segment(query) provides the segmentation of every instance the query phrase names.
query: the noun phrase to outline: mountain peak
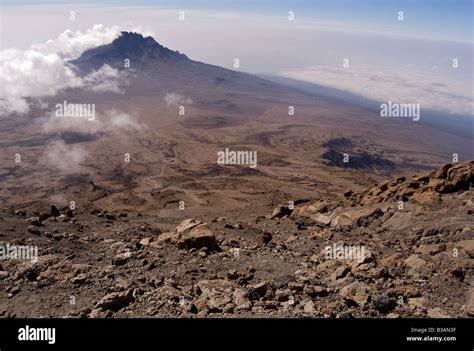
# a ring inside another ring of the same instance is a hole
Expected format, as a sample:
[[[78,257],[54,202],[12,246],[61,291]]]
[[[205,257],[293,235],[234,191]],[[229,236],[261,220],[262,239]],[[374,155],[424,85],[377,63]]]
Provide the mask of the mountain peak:
[[[155,64],[161,62],[184,61],[189,60],[187,56],[176,51],[171,50],[161,45],[151,36],[146,37],[139,33],[133,32],[122,31],[120,36],[111,43],[87,50],[76,60],[70,62],[84,71],[94,70],[100,68],[103,64],[107,64],[115,68],[120,69],[124,68],[124,63],[126,59],[130,59],[130,65],[136,68],[143,68],[150,64]]]
[[[152,46],[153,45],[159,45],[157,41],[150,36],[146,37],[139,33],[133,32],[121,31],[121,35],[113,41],[113,44],[118,44],[123,43],[121,44],[135,45],[140,44]]]
[[[129,54],[129,56],[133,56],[142,55],[146,53],[155,53],[160,51],[164,49],[168,50],[162,46],[154,39],[150,36],[146,37],[139,33],[122,31],[120,36],[111,43],[111,44],[119,53],[124,54]]]

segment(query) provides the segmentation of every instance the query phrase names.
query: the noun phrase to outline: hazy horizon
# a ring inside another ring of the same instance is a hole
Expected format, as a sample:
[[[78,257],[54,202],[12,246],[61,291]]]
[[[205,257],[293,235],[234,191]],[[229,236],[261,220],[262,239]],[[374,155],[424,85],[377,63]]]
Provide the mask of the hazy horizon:
[[[67,4],[63,1],[46,2],[41,6],[36,2],[6,2],[2,10],[2,27],[9,30],[2,30],[1,51],[1,79],[5,79],[13,57],[6,49],[15,48],[21,50],[20,56],[34,44],[43,44],[70,29],[76,36],[85,33],[98,23],[115,30],[133,30],[152,35],[160,44],[184,53],[192,59],[232,69],[235,58],[241,62],[238,70],[250,73],[281,76],[339,89],[379,101],[394,100],[404,103],[419,103],[427,109],[456,114],[473,116],[473,45],[470,24],[470,2],[461,2],[454,6],[438,1],[425,2],[415,1],[389,2],[366,1],[355,3],[350,1],[320,2],[316,4],[306,1],[268,3],[262,2],[257,6],[245,1],[238,2],[232,6],[218,5],[213,1],[200,2],[199,6],[187,1],[176,2],[173,9],[159,1],[144,1],[135,6],[126,1],[101,3]],[[403,11],[404,21],[399,21],[396,9]],[[184,21],[178,19],[178,11],[184,11]],[[75,21],[69,18],[70,10],[75,12]],[[289,20],[289,10],[294,12],[294,20]],[[458,65],[454,69],[453,62],[456,58]]]

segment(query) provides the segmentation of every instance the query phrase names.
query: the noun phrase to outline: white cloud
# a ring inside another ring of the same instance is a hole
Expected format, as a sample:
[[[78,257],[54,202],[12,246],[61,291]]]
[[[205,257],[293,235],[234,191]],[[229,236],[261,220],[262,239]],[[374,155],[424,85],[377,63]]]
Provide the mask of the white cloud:
[[[172,92],[174,93],[167,93],[164,100],[166,102],[167,106],[176,105],[188,105],[193,103],[193,102],[190,98],[186,98],[179,94]]]
[[[57,39],[48,41],[46,44],[34,45],[28,50],[7,49],[0,52],[0,115],[11,113],[25,113],[29,111],[28,98],[37,98],[49,96],[53,96],[62,89],[85,87],[97,92],[111,91],[120,92],[119,86],[120,81],[119,72],[108,66],[104,66],[97,71],[90,74],[83,79],[77,77],[67,63],[69,59],[76,57],[85,50],[111,41],[120,34],[116,27],[106,27],[97,25],[83,33],[79,31],[75,32],[68,30],[61,34]]]
[[[78,31],[67,30],[62,33],[55,39],[49,40],[43,44],[36,44],[32,46],[32,50],[33,50],[45,53],[54,53],[66,60],[70,60],[79,57],[85,50],[109,43],[111,42],[119,36],[121,31],[118,26],[113,26],[107,27],[101,24],[95,24],[92,29],[88,29],[84,32]]]
[[[47,146],[45,154],[42,161],[48,165],[56,168],[63,172],[70,173],[78,172],[80,169],[80,165],[88,156],[88,152],[79,145],[69,145],[65,144],[62,140],[57,140]]]
[[[58,91],[67,87],[76,87],[81,85],[80,79],[65,65],[63,60],[56,54],[46,54],[33,50],[22,51],[13,49],[0,52],[0,84],[2,88],[0,91],[0,114],[11,112],[24,113],[28,111],[28,107],[25,97],[37,97],[54,95]]]
[[[123,130],[141,130],[145,126],[134,121],[132,116],[124,112],[117,110],[113,109],[106,111],[105,115],[108,120],[107,125],[108,123],[108,130],[112,129],[113,131],[118,129]]]
[[[52,111],[51,115],[45,119],[44,123],[42,124],[42,128],[45,133],[52,134],[68,132],[75,132],[83,134],[94,134],[104,130],[104,126],[102,122],[96,118],[90,121],[86,119],[78,118],[56,117]]]
[[[68,132],[72,132],[91,135],[100,132],[115,132],[135,130],[141,130],[146,126],[136,121],[137,117],[131,114],[126,113],[120,110],[112,109],[98,114],[94,120],[90,120],[79,118],[56,117],[54,111],[51,111],[50,117],[47,117],[42,125],[42,128],[45,133],[52,134]]]
[[[29,111],[29,107],[28,103],[24,99],[16,97],[10,96],[4,98],[4,100],[0,100],[0,116],[10,113],[16,113],[23,114],[28,112]]]
[[[126,84],[123,77],[121,76],[119,71],[111,67],[105,64],[98,70],[92,72],[83,78],[83,86],[97,93],[109,92],[122,93],[120,86]]]
[[[349,68],[338,68],[323,66],[313,66],[306,69],[279,72],[281,76],[327,86],[354,93],[381,102],[391,101],[401,103],[419,103],[422,109],[430,109],[468,115],[472,115],[474,105],[471,97],[467,95],[464,82],[456,82],[450,77],[445,78],[436,71],[436,66],[429,69],[421,70],[408,69],[404,70],[399,67],[393,70],[372,65],[359,65]]]

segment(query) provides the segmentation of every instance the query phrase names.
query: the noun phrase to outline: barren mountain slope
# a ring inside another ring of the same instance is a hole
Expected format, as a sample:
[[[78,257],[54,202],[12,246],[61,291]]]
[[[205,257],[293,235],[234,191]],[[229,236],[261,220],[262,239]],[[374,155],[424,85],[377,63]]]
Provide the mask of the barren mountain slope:
[[[361,189],[389,176],[410,174],[451,161],[453,153],[458,153],[460,161],[474,158],[472,140],[440,131],[408,119],[383,119],[374,111],[349,105],[341,101],[320,97],[247,74],[193,61],[182,54],[164,48],[153,39],[132,33],[125,33],[113,43],[87,51],[72,63],[82,75],[106,64],[119,70],[123,80],[122,93],[93,92],[73,88],[43,102],[48,103],[51,111],[35,110],[28,116],[13,116],[2,121],[0,136],[0,205],[15,208],[19,206],[33,210],[38,206],[62,205],[73,201],[84,209],[95,205],[111,211],[120,210],[135,214],[140,211],[168,217],[181,217],[177,203],[184,201],[189,215],[215,212],[216,208],[235,209],[249,207],[255,208],[270,206],[298,198],[328,196],[352,189]],[[80,121],[76,123],[52,116],[55,104],[64,102],[96,104],[96,121]],[[217,165],[217,152],[227,149],[256,151],[258,155],[257,168]],[[130,68],[123,67],[125,58],[130,59]],[[21,162],[15,162],[15,155],[21,155]],[[130,162],[125,162],[125,154],[130,154]],[[349,162],[342,162],[346,153]],[[185,114],[178,113],[182,105]],[[288,113],[294,107],[294,115]]]
[[[390,317],[405,316],[456,317],[474,315],[474,292],[473,271],[474,243],[472,230],[474,166],[472,162],[448,164],[433,172],[383,182],[362,192],[348,192],[338,198],[295,202],[295,207],[279,206],[272,213],[270,208],[258,210],[251,208],[234,211],[219,209],[215,215],[182,220],[146,215],[128,216],[123,212],[111,213],[99,208],[81,208],[71,211],[44,208],[41,213],[20,210],[0,213],[2,241],[11,245],[38,245],[40,257],[37,263],[9,260],[1,263],[0,314],[12,317],[80,316],[99,317],[151,316],[158,317],[251,317],[258,316],[281,317],[309,316],[326,317]],[[341,247],[364,247],[363,256],[346,257],[328,256],[328,248]]]

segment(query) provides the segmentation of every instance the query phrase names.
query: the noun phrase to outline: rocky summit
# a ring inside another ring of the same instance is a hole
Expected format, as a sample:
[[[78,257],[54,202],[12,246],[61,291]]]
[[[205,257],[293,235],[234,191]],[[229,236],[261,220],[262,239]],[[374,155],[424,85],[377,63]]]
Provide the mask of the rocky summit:
[[[127,32],[123,31],[120,36],[111,43],[87,50],[78,58],[69,62],[73,65],[86,71],[96,70],[100,68],[103,64],[107,64],[113,67],[121,70],[125,69],[124,62],[125,59],[142,68],[152,63],[160,63],[174,61],[189,61],[186,55],[180,53],[169,49],[161,45],[149,36],[145,37],[141,34],[133,32]]]
[[[474,316],[474,250],[473,205],[474,161],[445,165],[434,171],[410,177],[402,177],[382,182],[371,188],[313,199],[303,199],[281,204],[263,215],[253,211],[230,211],[218,217],[205,215],[181,220],[142,213],[111,211],[97,207],[87,209],[51,206],[36,209],[32,206],[5,210],[0,213],[1,253],[11,258],[0,262],[0,315],[7,317],[310,317],[336,318],[359,317],[428,317],[437,318]],[[30,253],[29,260],[15,259],[20,253]],[[36,246],[37,254],[27,249]]]

